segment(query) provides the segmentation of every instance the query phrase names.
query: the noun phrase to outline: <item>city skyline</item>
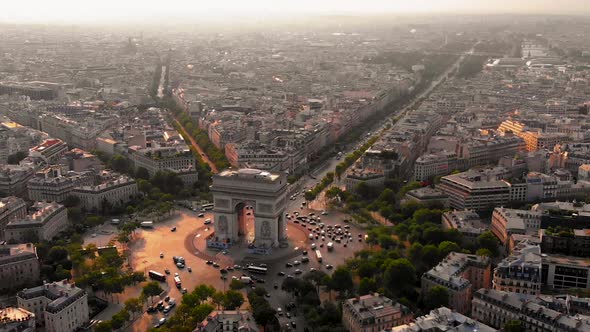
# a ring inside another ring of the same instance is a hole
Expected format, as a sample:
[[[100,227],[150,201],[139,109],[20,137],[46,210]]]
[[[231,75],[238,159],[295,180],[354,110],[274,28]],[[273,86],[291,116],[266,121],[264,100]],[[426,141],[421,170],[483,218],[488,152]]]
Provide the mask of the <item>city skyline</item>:
[[[252,18],[269,20],[292,17],[323,15],[361,15],[390,14],[395,15],[430,14],[559,14],[588,15],[590,10],[584,0],[567,0],[563,1],[547,0],[527,0],[515,2],[507,0],[498,0],[491,5],[487,2],[477,0],[473,1],[467,0],[418,0],[410,2],[379,0],[361,1],[357,0],[285,1],[257,0],[248,1],[224,0],[214,2],[201,0],[193,1],[184,0],[176,1],[173,5],[165,6],[155,1],[128,0],[123,2],[112,0],[107,0],[96,3],[90,8],[72,0],[60,0],[52,2],[33,1],[33,3],[13,2],[4,3],[0,18],[0,23],[81,24],[141,22],[150,25],[150,20],[157,21],[176,20],[182,24],[199,23],[204,21]]]

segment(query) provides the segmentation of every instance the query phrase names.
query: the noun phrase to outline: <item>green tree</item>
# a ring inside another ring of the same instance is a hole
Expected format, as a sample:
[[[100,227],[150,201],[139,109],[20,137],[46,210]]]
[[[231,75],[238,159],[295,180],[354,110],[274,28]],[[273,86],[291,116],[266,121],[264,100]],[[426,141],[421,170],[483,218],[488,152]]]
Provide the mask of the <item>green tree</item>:
[[[151,297],[156,296],[162,293],[163,291],[162,287],[160,285],[157,281],[152,281],[147,284],[142,288],[142,292],[141,297],[147,299],[151,299]]]
[[[424,299],[425,305],[427,310],[431,310],[443,306],[449,306],[449,294],[447,289],[442,286],[438,285],[431,288],[427,293]]]
[[[138,180],[139,179],[149,180],[150,177],[147,169],[143,167],[139,167],[136,169],[135,176]]]
[[[143,305],[142,301],[138,298],[131,298],[127,300],[126,300],[124,304],[124,306],[125,310],[132,314],[132,316],[143,311]]]
[[[481,248],[476,251],[476,255],[480,256],[489,257],[493,257],[493,254],[489,249],[485,248]]]
[[[112,321],[102,321],[95,326],[94,331],[97,332],[112,332],[113,330],[113,326],[111,322]]]
[[[331,280],[330,288],[337,291],[342,295],[345,295],[352,291],[354,286],[352,276],[352,274],[350,270],[344,266],[341,266],[336,269],[332,275]]]
[[[504,326],[504,331],[507,332],[524,332],[525,330],[523,327],[522,321],[518,320],[509,320]]]
[[[488,231],[485,232],[478,236],[477,241],[479,248],[483,248],[487,249],[492,253],[493,257],[497,257],[499,253],[499,243],[498,239],[494,236],[492,232]]]
[[[246,286],[242,281],[235,279],[233,279],[230,283],[229,287],[233,290],[238,290],[242,289]]]
[[[461,249],[457,243],[450,241],[444,241],[440,243],[438,247],[440,254],[442,257],[446,257],[450,252],[460,252],[460,248]]]
[[[244,299],[242,294],[238,291],[233,290],[230,290],[226,291],[223,297],[222,306],[223,304],[224,309],[229,310],[234,310],[238,308],[244,303]]]
[[[360,280],[359,287],[358,291],[360,295],[364,295],[372,293],[376,291],[377,289],[377,284],[373,278],[369,278],[365,277]]]
[[[416,271],[414,267],[411,262],[404,258],[400,258],[390,262],[386,266],[384,277],[385,285],[394,292],[398,292],[412,286],[416,281]]]
[[[118,172],[122,173],[126,173],[129,169],[129,163],[128,159],[121,155],[115,155],[111,160],[111,165],[112,169]]]

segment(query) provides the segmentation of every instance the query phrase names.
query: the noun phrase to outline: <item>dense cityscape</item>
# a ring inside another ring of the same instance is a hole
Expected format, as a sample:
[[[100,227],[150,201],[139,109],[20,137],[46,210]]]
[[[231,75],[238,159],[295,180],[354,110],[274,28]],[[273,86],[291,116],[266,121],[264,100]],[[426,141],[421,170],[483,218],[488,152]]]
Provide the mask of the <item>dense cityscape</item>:
[[[587,16],[545,15],[470,15],[366,16],[309,16],[299,24],[280,22],[268,25],[176,27],[3,23],[0,19],[0,332],[151,331],[451,332],[590,331],[590,22]]]

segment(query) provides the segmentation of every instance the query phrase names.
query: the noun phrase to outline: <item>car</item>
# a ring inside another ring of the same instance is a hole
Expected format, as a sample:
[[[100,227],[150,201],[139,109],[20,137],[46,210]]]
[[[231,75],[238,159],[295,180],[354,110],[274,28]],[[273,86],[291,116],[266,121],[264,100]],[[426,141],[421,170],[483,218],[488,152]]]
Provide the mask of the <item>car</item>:
[[[181,292],[182,294],[186,294],[188,290],[186,289],[188,288],[182,288]]]
[[[171,230],[171,232],[174,232],[178,229],[176,227],[172,227]]]
[[[350,225],[345,225],[344,228],[346,229],[350,229]]]
[[[234,267],[230,266],[227,266],[226,269],[228,271],[234,271]]]
[[[295,321],[291,321],[290,323],[293,328],[296,328],[296,322]]]
[[[291,318],[291,314],[288,312],[286,312],[286,316],[287,318]]]
[[[292,264],[288,262],[284,265],[288,268],[293,267],[293,264]]]
[[[166,319],[164,316],[163,318],[159,319],[157,323],[154,326],[154,328],[158,328],[162,326],[166,323]]]
[[[321,215],[325,215],[323,216],[328,215],[328,212],[327,211],[323,211],[322,210]]]
[[[176,300],[174,298],[170,298],[169,302],[168,302],[170,307],[174,307],[176,304]]]
[[[170,305],[168,305],[164,307],[163,312],[166,313],[170,312],[172,308]]]
[[[285,276],[285,273],[281,271],[282,272],[278,272],[277,275],[280,276]]]
[[[211,224],[212,223],[211,219],[206,219],[204,222],[205,225]]]
[[[309,272],[313,272],[317,270],[314,268],[310,268]]]
[[[190,267],[188,267],[187,270],[189,273],[192,273],[192,268]]]
[[[344,242],[343,247],[347,247],[347,243],[345,243]]]
[[[164,302],[163,301],[159,301],[156,306],[160,311],[163,310],[164,306]]]
[[[303,250],[302,253],[302,255],[307,255],[308,253],[308,251],[307,250]]]
[[[170,270],[166,268],[165,271],[164,269],[165,274],[170,275],[171,274]]]
[[[277,313],[279,316],[283,316],[283,312],[281,308],[279,306],[276,311],[277,311]]]
[[[225,269],[220,269],[220,273],[222,274],[226,274],[229,272]]]
[[[320,245],[320,248],[323,248],[324,246],[324,244],[322,242]]]
[[[228,251],[227,250],[223,250],[222,253],[223,255],[227,255],[228,253]]]
[[[212,267],[218,268],[221,266],[217,263],[215,261],[212,265],[214,266]]]
[[[312,250],[316,249],[316,244],[314,243],[312,243],[311,248]]]
[[[257,281],[255,282],[260,283],[265,283],[265,280],[263,279],[259,279],[261,278],[255,280]]]
[[[301,262],[297,260],[296,259],[293,263],[294,266],[297,266],[301,264]]]
[[[358,234],[358,238],[362,238],[362,234]]]
[[[307,257],[303,257],[301,260],[302,263],[308,263],[309,262],[309,258]]]
[[[214,263],[214,262],[209,260],[205,262],[207,263],[205,264],[209,265],[213,265]]]
[[[299,220],[295,220],[293,221],[295,224],[299,224]]]
[[[179,275],[180,274],[176,272],[175,275],[175,277],[178,277]]]
[[[274,289],[278,289],[278,284],[275,282],[273,285]]]
[[[185,265],[183,263],[180,262],[176,263],[176,265],[177,267],[182,269],[183,267],[184,269]]]
[[[148,306],[147,313],[154,313],[158,311],[157,307],[153,306],[150,306],[149,308]]]
[[[236,270],[241,270],[242,268],[243,267],[239,265],[235,265],[232,267]]]
[[[162,252],[160,252],[159,256],[160,258],[164,258],[164,253]]]
[[[204,213],[199,213],[198,216],[199,218],[203,218],[204,217]]]
[[[222,274],[220,277],[220,279],[225,280],[227,280],[227,276]]]
[[[302,271],[300,269],[296,269],[298,270],[294,270],[296,271],[293,273],[297,274],[295,275],[302,274]]]
[[[327,270],[333,269],[333,265],[329,264],[327,264],[325,265],[326,269],[329,269]]]

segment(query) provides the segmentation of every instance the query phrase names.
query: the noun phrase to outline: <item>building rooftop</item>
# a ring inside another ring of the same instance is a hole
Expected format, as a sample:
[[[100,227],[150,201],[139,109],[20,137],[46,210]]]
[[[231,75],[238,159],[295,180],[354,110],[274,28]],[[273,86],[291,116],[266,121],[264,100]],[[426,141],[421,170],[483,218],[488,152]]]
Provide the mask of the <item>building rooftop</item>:
[[[225,170],[216,175],[216,176],[220,177],[227,178],[235,177],[243,179],[252,179],[268,181],[272,182],[278,179],[281,176],[278,174],[269,172],[257,169],[247,168],[241,168],[243,169],[235,170],[231,169]]]
[[[470,281],[462,277],[461,273],[467,269],[470,265],[486,266],[490,264],[490,261],[488,257],[452,252],[451,252],[436,266],[424,273],[423,278],[434,280],[438,283],[443,284],[450,288],[457,290],[462,289],[470,285]]]
[[[24,309],[16,307],[7,307],[0,310],[0,330],[3,330],[3,326],[13,323],[20,322],[24,322],[35,318],[34,314]],[[8,330],[11,331],[19,331],[17,330]]]
[[[37,258],[36,247],[31,243],[22,244],[8,245],[6,244],[0,245],[0,264],[7,264],[19,260],[30,258]]]
[[[32,288],[26,288],[19,292],[16,296],[25,299],[30,299],[43,296],[51,300],[47,305],[45,310],[53,313],[58,312],[77,300],[79,298],[86,294],[86,293],[83,289],[76,287],[74,283],[69,283],[65,279],[59,282],[46,283],[40,286]]]
[[[355,312],[355,316],[362,320],[370,318],[375,318],[393,315],[396,313],[409,314],[410,312],[409,308],[399,303],[395,303],[390,299],[378,293],[374,293],[354,298],[347,299],[344,304],[350,309]]]
[[[414,323],[394,327],[389,331],[393,332],[460,332],[494,332],[498,330],[479,322],[445,307],[441,307],[433,310],[427,315],[416,318]]]

